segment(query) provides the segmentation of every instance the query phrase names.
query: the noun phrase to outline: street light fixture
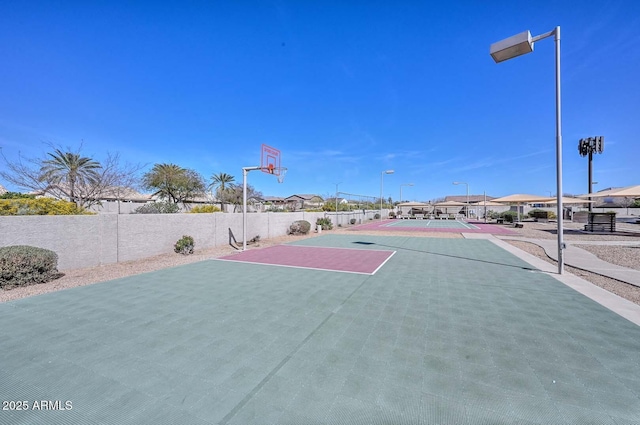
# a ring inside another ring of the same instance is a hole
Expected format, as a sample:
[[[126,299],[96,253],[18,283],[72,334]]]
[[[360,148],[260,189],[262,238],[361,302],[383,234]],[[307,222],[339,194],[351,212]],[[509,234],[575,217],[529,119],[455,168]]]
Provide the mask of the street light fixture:
[[[468,183],[464,182],[453,182],[454,185],[458,185],[462,184],[466,185],[466,202],[467,206],[465,208],[465,214],[467,221],[469,218],[469,187]]]
[[[385,174],[393,174],[395,170],[387,170],[381,172],[381,176],[380,193],[380,219],[382,222],[383,216],[382,218],[383,198],[383,178]]]
[[[555,41],[555,62],[556,84],[556,162],[557,184],[557,239],[558,261],[558,273],[563,275],[564,265],[563,251],[565,247],[563,240],[563,233],[562,172],[562,147],[561,124],[561,111],[560,46],[560,26],[557,26],[554,30],[534,37],[533,38],[528,30],[493,44],[490,47],[490,54],[496,63],[499,63],[510,59],[534,51],[534,42],[553,36]]]
[[[410,183],[406,184],[401,184],[400,187],[400,197],[399,201],[401,202],[403,201],[402,194],[402,186],[414,186],[414,184],[413,183]]]

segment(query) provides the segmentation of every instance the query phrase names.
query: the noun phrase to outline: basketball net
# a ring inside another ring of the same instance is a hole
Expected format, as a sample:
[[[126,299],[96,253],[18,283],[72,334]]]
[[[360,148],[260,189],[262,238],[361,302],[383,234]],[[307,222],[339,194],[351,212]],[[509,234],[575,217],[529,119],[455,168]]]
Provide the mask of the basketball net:
[[[283,183],[286,175],[287,169],[286,167],[275,167],[274,164],[268,164],[268,166],[261,169],[264,169],[262,170],[277,177],[278,183]]]

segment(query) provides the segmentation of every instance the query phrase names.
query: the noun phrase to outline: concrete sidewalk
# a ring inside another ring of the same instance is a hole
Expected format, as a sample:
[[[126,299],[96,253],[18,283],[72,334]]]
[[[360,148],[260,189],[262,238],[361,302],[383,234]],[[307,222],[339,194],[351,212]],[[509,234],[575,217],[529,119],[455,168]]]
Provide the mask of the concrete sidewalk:
[[[640,271],[612,264],[602,260],[593,254],[576,246],[581,242],[569,242],[565,241],[566,245],[564,252],[564,256],[565,264],[574,267],[612,278],[640,287]],[[548,256],[556,261],[558,260],[557,241],[549,239],[534,239],[521,237],[501,236],[500,238],[504,240],[518,240],[535,244],[543,248]],[[617,243],[613,242],[609,242],[605,245],[617,245],[626,246],[631,244],[624,242]],[[599,244],[596,242],[587,242],[590,244]]]
[[[640,306],[570,273],[558,274],[556,266],[546,261],[513,246],[506,241],[504,237],[498,238],[493,235],[485,234],[465,234],[462,235],[467,239],[486,239],[512,254],[525,261],[542,272],[547,273],[562,283],[635,324],[640,326]],[[573,247],[571,259],[575,259],[581,252],[592,256],[589,252]],[[514,237],[510,237],[509,240],[519,240],[534,243],[541,240]],[[600,263],[604,263],[609,266],[614,266],[601,260],[597,259]],[[554,249],[555,245],[548,244],[550,249]]]

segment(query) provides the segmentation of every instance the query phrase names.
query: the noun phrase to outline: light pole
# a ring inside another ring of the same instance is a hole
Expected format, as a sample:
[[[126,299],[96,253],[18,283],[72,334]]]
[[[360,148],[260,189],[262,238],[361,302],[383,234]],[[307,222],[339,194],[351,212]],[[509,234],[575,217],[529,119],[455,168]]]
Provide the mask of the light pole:
[[[558,261],[558,273],[563,275],[564,265],[563,250],[565,247],[563,240],[563,209],[562,196],[563,192],[562,187],[562,147],[561,124],[561,81],[560,77],[561,73],[560,60],[560,26],[557,26],[554,30],[531,38],[530,31],[526,31],[490,45],[490,54],[496,63],[498,63],[533,51],[534,47],[534,43],[542,39],[554,36],[555,44],[556,106],[556,161],[557,183],[557,239]]]
[[[338,186],[343,182],[337,182],[339,183],[335,183],[336,187],[335,196],[335,202],[336,220],[336,227],[338,224]]]
[[[399,201],[402,202],[403,198],[402,197],[402,186],[414,186],[414,184],[413,183],[410,183],[406,184],[401,184],[400,187],[400,197]]]
[[[393,174],[395,170],[387,170],[381,172],[381,176],[380,193],[380,219],[382,222],[383,218],[382,216],[383,200],[383,178],[385,174]]]
[[[468,183],[464,182],[453,182],[454,185],[458,185],[462,184],[466,185],[466,203],[467,205],[465,209],[465,215],[468,221],[469,217],[468,211],[469,209],[469,187]]]

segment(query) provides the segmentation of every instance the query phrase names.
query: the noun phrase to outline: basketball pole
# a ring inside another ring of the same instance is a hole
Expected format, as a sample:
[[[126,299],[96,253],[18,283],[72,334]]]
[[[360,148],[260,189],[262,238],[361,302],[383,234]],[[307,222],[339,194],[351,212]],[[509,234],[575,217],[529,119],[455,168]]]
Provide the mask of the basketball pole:
[[[242,167],[243,173],[243,246],[242,251],[246,251],[246,243],[247,215],[247,175],[249,171],[260,170],[263,168],[258,166],[254,166],[252,167]]]

